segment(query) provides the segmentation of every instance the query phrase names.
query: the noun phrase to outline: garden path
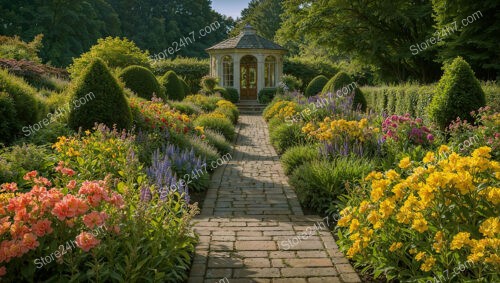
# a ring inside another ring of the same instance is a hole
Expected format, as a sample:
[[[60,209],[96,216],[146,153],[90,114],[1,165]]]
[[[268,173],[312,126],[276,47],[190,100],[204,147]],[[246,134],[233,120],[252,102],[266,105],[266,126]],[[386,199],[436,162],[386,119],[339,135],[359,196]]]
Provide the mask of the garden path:
[[[218,168],[213,176],[201,213],[196,219],[195,230],[200,236],[189,279],[190,283],[221,282],[237,283],[250,282],[284,282],[288,283],[303,282],[362,282],[343,254],[339,251],[334,239],[319,216],[304,215],[295,193],[288,183],[280,163],[279,158],[269,141],[267,125],[261,116],[242,115],[240,119],[237,140],[231,161],[223,167]]]

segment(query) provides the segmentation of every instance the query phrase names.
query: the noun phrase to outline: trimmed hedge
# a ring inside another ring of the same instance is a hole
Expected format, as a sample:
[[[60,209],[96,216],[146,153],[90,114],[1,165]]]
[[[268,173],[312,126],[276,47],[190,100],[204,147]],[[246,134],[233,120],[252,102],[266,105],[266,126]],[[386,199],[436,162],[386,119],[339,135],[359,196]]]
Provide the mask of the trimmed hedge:
[[[227,88],[226,89],[227,93],[225,97],[223,94],[223,98],[233,103],[235,103],[239,102],[239,95],[238,90],[234,88],[229,87]]]
[[[353,107],[358,108],[362,111],[366,110],[367,103],[365,98],[362,92],[357,85],[347,73],[343,72],[340,72],[331,78],[323,88],[322,93],[336,93],[344,95],[348,95],[348,93],[344,92],[344,89],[349,91],[352,84],[356,86],[352,89],[354,90]]]
[[[0,92],[0,143],[5,142],[11,142],[14,138],[15,134],[18,132],[19,128],[17,117],[17,112],[16,112],[14,100],[8,94],[4,92]]]
[[[287,74],[292,75],[302,80],[304,84],[303,85],[304,87],[308,85],[315,77],[322,74],[327,77],[331,77],[335,75],[339,70],[337,66],[329,63],[324,60],[320,59],[313,59],[297,57],[291,58],[285,58],[284,63],[284,73]],[[303,89],[300,90],[303,91]]]
[[[177,75],[174,71],[168,71],[161,79],[160,81],[163,86],[165,89],[165,93],[167,98],[171,100],[180,101],[185,98],[185,94],[183,85],[181,81]]]
[[[110,127],[114,125],[119,129],[123,129],[130,128],[132,121],[132,114],[128,103],[124,95],[123,89],[119,84],[116,78],[111,74],[106,65],[101,59],[95,59],[74,82],[69,91],[72,101],[80,100],[80,105],[73,105],[69,115],[68,124],[71,128],[78,130],[80,126],[84,129],[90,129],[94,127],[95,123],[103,123]]]
[[[180,76],[184,78],[186,82],[189,86],[191,91],[190,92],[194,94],[199,92],[200,88],[200,82],[203,77],[209,74],[210,68],[210,63],[209,59],[181,58],[177,58],[175,59],[169,59],[157,61],[152,64],[153,72],[156,75],[162,76],[168,71],[173,71]]]
[[[139,96],[150,101],[154,94],[159,98],[166,102],[166,97],[162,90],[160,85],[153,73],[148,69],[141,66],[134,65],[128,67],[123,70],[119,76],[121,80],[125,83],[125,86],[131,90]]]
[[[277,89],[275,88],[263,88],[258,94],[258,102],[262,104],[266,104],[270,103],[273,99],[277,92]]]
[[[385,112],[389,114],[401,114],[409,113],[414,117],[428,118],[427,112],[427,106],[431,103],[436,85],[417,85],[408,83],[400,85],[390,86],[364,87],[362,89],[364,95],[367,101],[368,108],[378,113]],[[488,106],[492,107],[495,111],[500,111],[500,85],[493,82],[488,82],[486,83],[482,83],[481,86],[486,95],[486,101]],[[395,107],[392,112],[392,105],[388,103],[390,99],[395,101]]]
[[[324,87],[328,82],[328,78],[323,75],[318,75],[320,76],[315,77],[308,85],[305,91],[304,95],[307,97],[315,96],[319,93],[321,93]]]

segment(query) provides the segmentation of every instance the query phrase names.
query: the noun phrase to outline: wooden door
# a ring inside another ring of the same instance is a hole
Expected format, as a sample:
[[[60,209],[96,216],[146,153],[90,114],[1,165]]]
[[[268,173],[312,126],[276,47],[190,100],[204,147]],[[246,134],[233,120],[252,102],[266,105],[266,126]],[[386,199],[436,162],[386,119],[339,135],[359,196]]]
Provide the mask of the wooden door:
[[[240,62],[240,94],[242,100],[257,100],[257,60],[254,56],[248,55],[242,58]]]

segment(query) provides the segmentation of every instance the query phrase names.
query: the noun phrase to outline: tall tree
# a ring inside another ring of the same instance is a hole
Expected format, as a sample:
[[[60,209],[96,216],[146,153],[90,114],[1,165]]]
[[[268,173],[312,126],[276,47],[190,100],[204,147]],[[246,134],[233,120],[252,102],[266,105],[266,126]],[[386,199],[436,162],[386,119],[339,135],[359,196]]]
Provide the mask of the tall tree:
[[[285,12],[283,16],[285,20],[282,27],[278,32],[277,38],[285,45],[292,40],[321,46],[340,56],[356,59],[363,63],[376,66],[383,78],[387,81],[399,81],[413,79],[428,82],[435,80],[440,75],[440,68],[434,61],[436,50],[432,49],[412,55],[410,49],[412,45],[426,40],[433,33],[432,4],[426,0],[421,1],[387,0],[376,1],[366,0],[353,1],[349,0],[320,0],[312,2],[307,0],[289,0],[284,3]]]
[[[478,77],[487,80],[491,80],[500,79],[500,45],[499,41],[500,29],[500,2],[496,0],[470,1],[462,0],[449,1],[440,0],[433,0],[434,16],[437,22],[436,26],[437,30],[451,30],[455,28],[459,29],[444,36],[442,45],[439,50],[439,61],[447,61],[451,60],[461,55],[471,66]]]
[[[238,34],[246,24],[252,25],[260,35],[268,39],[273,40],[277,31],[281,27],[282,21],[281,16],[283,12],[283,1],[277,0],[252,0],[249,4],[249,6],[242,11],[242,17],[238,21],[236,26],[232,33],[234,35]]]

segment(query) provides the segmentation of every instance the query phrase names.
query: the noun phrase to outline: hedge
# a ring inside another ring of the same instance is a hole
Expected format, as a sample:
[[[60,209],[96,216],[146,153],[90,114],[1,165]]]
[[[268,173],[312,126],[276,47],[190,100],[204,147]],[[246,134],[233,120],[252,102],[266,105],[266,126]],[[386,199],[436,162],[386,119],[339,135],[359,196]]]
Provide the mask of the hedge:
[[[306,88],[311,81],[318,75],[323,75],[329,78],[334,76],[339,70],[337,66],[320,59],[312,59],[296,57],[290,58],[285,58],[284,63],[284,74],[292,75],[302,80],[303,84],[302,88]],[[304,89],[301,90],[304,91]]]
[[[210,66],[209,59],[183,58],[178,58],[174,59],[169,59],[156,61],[152,65],[154,75],[162,76],[168,71],[174,71],[178,76],[183,77],[190,88],[192,93],[197,93],[200,89],[200,82],[203,77],[209,74]]]
[[[418,85],[409,83],[407,84],[389,86],[363,87],[361,89],[366,99],[368,108],[378,113],[385,112],[391,114],[402,114],[409,113],[414,117],[419,117],[428,118],[427,113],[427,106],[431,103],[436,85]],[[500,112],[500,84],[492,82],[482,82],[481,86],[486,96],[487,105]]]

